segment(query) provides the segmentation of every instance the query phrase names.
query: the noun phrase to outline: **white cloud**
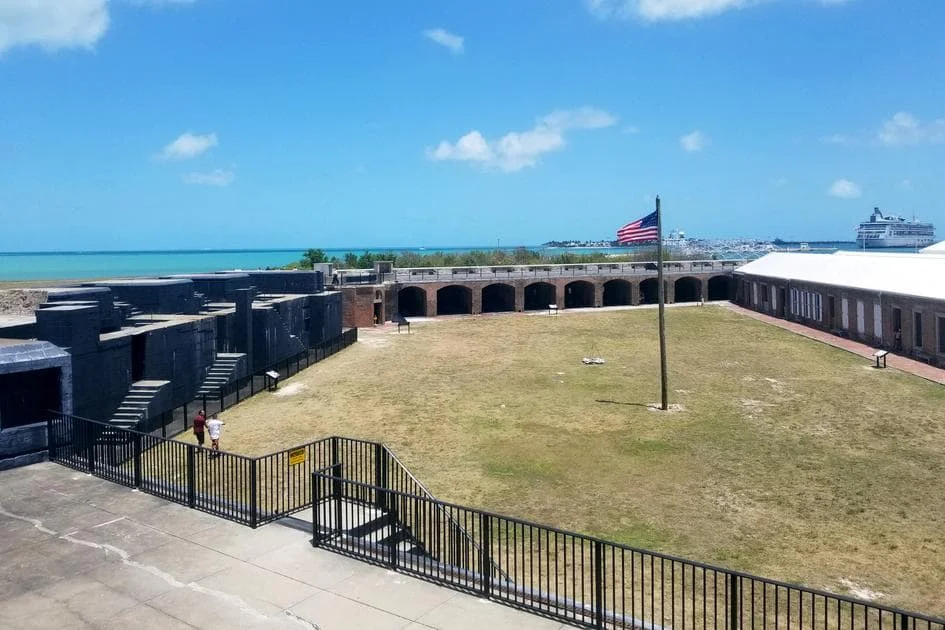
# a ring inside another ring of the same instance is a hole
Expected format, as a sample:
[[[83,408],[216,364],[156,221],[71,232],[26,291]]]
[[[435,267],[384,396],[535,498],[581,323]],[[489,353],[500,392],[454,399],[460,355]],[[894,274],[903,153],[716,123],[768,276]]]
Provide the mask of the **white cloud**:
[[[945,119],[934,120],[928,123],[923,123],[915,116],[907,112],[897,112],[891,119],[884,121],[877,134],[879,142],[887,146],[913,146],[926,143],[933,144],[945,142]]]
[[[706,134],[699,130],[695,130],[689,134],[682,136],[679,141],[683,149],[688,152],[698,152],[703,150],[709,143],[709,138]]]
[[[636,134],[640,132],[640,128],[636,126],[631,125],[623,128],[621,133],[632,134]]]
[[[165,160],[181,160],[193,158],[203,153],[218,144],[217,133],[212,133],[204,135],[195,135],[188,131],[184,133],[172,142],[164,147],[158,155],[159,158]]]
[[[470,131],[454,143],[443,140],[434,148],[426,149],[427,157],[434,161],[454,160],[470,162],[511,172],[537,165],[544,154],[562,149],[566,145],[565,132],[572,130],[591,130],[613,126],[618,121],[614,116],[604,111],[589,107],[583,107],[575,110],[558,110],[538,119],[532,129],[519,132],[509,132],[497,140],[489,141],[477,130]]]
[[[455,54],[461,54],[464,50],[464,37],[459,36],[441,28],[429,29],[424,31],[424,36],[432,41],[445,47]]]
[[[587,10],[600,19],[619,19],[640,18],[647,21],[662,21],[681,20],[708,17],[732,10],[747,8],[776,0],[583,0]],[[817,3],[825,6],[843,4],[849,0],[813,0]]]
[[[66,48],[92,48],[108,30],[109,20],[106,0],[0,0],[0,55],[13,47],[36,45],[51,51]]]
[[[773,186],[778,187],[785,187],[788,183],[788,179],[785,177],[779,177],[771,179],[770,182]]]
[[[846,179],[838,179],[829,187],[827,194],[834,197],[845,199],[851,199],[860,198],[862,194],[861,188],[853,182]]]
[[[38,46],[50,51],[71,48],[92,49],[104,35],[110,26],[109,0],[0,0],[0,57],[5,51],[18,46]],[[192,4],[197,0],[123,0],[126,4],[159,6]]]
[[[230,185],[235,179],[235,175],[233,171],[220,169],[216,169],[212,171],[203,173],[197,172],[193,172],[182,175],[182,181],[189,184],[208,185],[222,187]]]
[[[913,188],[913,184],[911,180],[907,178],[908,179],[903,179],[899,184],[902,189],[907,190],[912,190]]]

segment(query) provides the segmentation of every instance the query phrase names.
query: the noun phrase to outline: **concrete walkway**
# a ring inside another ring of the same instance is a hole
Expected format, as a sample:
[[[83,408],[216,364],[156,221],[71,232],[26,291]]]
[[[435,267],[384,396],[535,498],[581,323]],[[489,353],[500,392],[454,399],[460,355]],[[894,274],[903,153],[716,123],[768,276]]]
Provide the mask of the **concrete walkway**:
[[[779,327],[809,338],[858,355],[874,362],[873,354],[877,349],[864,343],[841,337],[795,322],[785,320],[764,314],[729,303],[728,308],[736,312]],[[912,374],[940,384],[945,384],[945,370],[905,357],[891,353],[887,355],[887,366]]]
[[[446,629],[511,628],[557,630],[568,626],[311,547],[308,533],[276,523],[254,530],[53,464],[44,463],[0,472],[0,630],[39,628],[126,628],[172,630],[182,628],[402,629]]]

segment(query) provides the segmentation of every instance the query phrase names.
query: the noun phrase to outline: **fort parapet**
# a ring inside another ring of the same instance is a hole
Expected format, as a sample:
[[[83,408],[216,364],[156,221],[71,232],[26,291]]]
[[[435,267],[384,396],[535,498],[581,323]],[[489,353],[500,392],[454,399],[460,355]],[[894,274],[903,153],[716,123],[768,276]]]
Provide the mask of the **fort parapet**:
[[[657,262],[634,262],[563,265],[522,265],[474,267],[384,268],[380,262],[373,270],[340,270],[332,272],[333,284],[344,292],[344,325],[365,327],[402,317],[429,317],[445,315],[535,311],[546,310],[553,304],[559,309],[652,304],[658,301]],[[667,303],[718,300],[731,300],[734,296],[733,270],[746,261],[740,260],[709,260],[705,261],[664,261],[665,299]]]
[[[153,420],[188,402],[212,385],[216,389],[341,335],[341,292],[326,289],[321,271],[270,272],[260,271],[112,280],[38,290],[35,311],[0,317],[0,468],[41,459],[45,443],[45,420],[52,410],[127,426],[150,428]]]

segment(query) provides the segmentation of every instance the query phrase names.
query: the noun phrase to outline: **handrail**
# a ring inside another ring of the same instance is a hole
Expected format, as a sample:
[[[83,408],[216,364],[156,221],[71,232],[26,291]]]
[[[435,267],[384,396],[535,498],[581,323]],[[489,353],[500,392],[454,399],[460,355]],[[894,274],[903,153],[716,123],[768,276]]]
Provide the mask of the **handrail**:
[[[945,618],[915,612],[892,606],[887,606],[845,595],[755,575],[734,569],[730,569],[655,551],[607,540],[596,536],[569,531],[557,527],[539,524],[523,519],[433,498],[421,497],[400,491],[383,489],[371,484],[324,473],[314,473],[315,476],[341,482],[345,484],[366,489],[384,490],[388,493],[405,498],[418,498],[435,504],[440,509],[449,509],[468,512],[489,518],[499,519],[507,523],[533,528],[543,532],[559,534],[633,553],[682,564],[687,566],[802,593],[818,597],[822,597],[848,604],[867,607],[885,613],[906,616],[933,624],[941,624],[945,628]]]

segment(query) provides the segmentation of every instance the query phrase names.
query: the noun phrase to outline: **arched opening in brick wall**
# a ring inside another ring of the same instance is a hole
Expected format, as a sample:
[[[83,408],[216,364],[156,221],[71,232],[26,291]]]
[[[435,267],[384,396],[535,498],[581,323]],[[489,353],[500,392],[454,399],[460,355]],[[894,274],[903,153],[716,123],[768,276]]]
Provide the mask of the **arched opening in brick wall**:
[[[586,281],[574,281],[567,284],[565,288],[565,308],[585,308],[594,306],[594,285]]]
[[[603,306],[620,306],[632,304],[632,287],[631,283],[625,280],[611,280],[603,284]]]
[[[437,290],[437,315],[447,315],[468,314],[472,314],[472,291],[469,287],[458,285],[450,285]]]
[[[524,290],[524,310],[528,311],[539,310],[547,310],[550,304],[556,304],[556,287],[552,284],[544,282],[536,282],[526,286]]]
[[[657,278],[650,278],[643,280],[640,284],[640,304],[654,304],[658,303],[658,294],[659,286]]]
[[[501,283],[497,283],[486,286],[482,290],[482,313],[505,312],[510,312],[515,310],[515,291],[513,286]]]
[[[701,282],[698,278],[690,277],[685,277],[675,280],[675,295],[674,300],[676,303],[687,302],[693,302],[701,300]]]
[[[733,278],[730,276],[713,276],[708,281],[708,300],[729,300],[733,298]]]
[[[427,314],[427,298],[426,291],[419,287],[404,287],[398,293],[398,299],[399,315],[406,317],[425,317]]]

